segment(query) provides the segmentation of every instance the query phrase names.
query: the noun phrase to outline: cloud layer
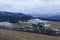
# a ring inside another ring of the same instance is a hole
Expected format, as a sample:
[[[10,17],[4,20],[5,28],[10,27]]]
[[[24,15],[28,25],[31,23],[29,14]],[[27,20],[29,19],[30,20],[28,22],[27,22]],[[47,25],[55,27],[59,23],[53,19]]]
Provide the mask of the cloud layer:
[[[25,13],[29,14],[34,13],[42,14],[46,13],[51,14],[60,13],[60,0],[0,0],[0,11],[4,11],[17,12],[21,12],[27,14]]]

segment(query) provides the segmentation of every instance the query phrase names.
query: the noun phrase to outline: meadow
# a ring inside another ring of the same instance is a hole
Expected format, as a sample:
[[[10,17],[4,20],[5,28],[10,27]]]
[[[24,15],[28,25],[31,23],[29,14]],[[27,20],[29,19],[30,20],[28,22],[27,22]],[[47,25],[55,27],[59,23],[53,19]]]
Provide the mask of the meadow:
[[[51,24],[53,27],[60,28],[60,22],[51,22]]]

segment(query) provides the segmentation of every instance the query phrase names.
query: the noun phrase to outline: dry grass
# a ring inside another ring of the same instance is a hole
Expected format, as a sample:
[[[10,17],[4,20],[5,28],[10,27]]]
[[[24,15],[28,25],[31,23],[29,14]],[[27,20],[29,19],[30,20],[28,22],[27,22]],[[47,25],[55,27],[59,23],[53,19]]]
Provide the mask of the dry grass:
[[[51,22],[52,26],[57,27],[55,28],[60,28],[60,22]]]
[[[0,29],[0,40],[60,40],[60,37],[49,36],[47,35],[40,34],[30,33],[17,31],[7,30]]]

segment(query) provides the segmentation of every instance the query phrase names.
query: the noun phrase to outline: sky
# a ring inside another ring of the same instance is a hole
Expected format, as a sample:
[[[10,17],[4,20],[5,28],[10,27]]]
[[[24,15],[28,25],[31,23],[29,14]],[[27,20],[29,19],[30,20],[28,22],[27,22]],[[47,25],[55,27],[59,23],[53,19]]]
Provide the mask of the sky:
[[[60,0],[0,0],[0,11],[15,12],[19,12],[27,14],[36,14],[34,13],[39,14],[60,14]]]

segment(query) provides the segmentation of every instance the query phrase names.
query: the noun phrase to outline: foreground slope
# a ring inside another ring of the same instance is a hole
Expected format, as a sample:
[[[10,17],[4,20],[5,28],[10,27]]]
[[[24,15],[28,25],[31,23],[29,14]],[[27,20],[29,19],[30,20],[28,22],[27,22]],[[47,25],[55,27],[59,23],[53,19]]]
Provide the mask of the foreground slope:
[[[57,37],[45,35],[32,33],[22,32],[18,31],[6,30],[0,29],[0,40],[60,40],[60,37]]]

